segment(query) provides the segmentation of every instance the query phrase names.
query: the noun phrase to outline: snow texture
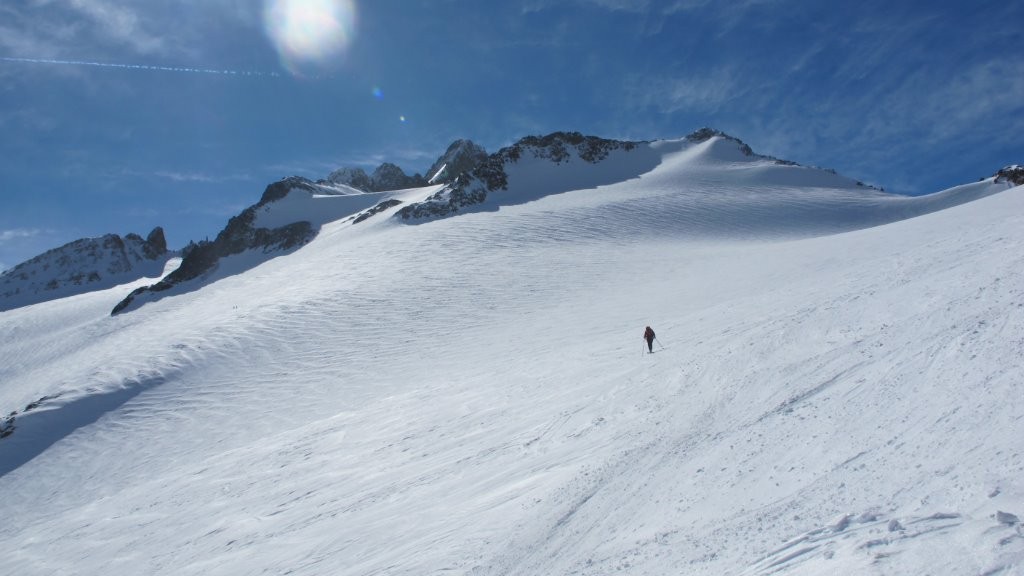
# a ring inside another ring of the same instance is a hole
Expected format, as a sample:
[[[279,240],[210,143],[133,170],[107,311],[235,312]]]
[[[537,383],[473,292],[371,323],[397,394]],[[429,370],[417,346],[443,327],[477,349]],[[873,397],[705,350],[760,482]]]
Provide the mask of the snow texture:
[[[193,290],[112,318],[107,313],[136,283],[0,313],[0,410],[11,417],[0,421],[0,553],[9,574],[470,574],[474,575],[855,574],[1020,574],[1024,568],[1024,428],[1024,191],[994,177],[918,199],[892,196],[832,174],[744,154],[735,142],[716,134],[706,140],[639,143],[594,165],[570,150],[560,163],[526,154],[506,165],[507,189],[494,188],[477,207],[408,225],[397,213],[448,188],[437,186],[381,195],[361,207],[290,196],[282,206],[334,216],[305,247]],[[656,354],[646,354],[641,333],[648,323],[657,331]]]

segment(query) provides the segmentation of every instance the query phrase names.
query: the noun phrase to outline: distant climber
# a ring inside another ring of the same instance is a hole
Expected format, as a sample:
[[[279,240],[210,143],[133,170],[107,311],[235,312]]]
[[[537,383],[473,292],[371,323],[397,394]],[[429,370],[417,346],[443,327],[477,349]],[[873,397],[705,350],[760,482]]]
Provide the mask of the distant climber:
[[[653,344],[655,337],[655,333],[651,327],[647,326],[645,329],[643,336],[647,343],[649,351],[649,353],[653,353]]]

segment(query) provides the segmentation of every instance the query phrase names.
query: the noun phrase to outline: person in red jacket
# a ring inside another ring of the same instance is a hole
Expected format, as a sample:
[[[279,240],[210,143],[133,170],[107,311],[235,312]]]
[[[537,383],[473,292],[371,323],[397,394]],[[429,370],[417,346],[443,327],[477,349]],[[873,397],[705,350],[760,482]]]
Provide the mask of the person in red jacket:
[[[651,327],[647,326],[645,329],[643,336],[647,343],[649,351],[649,353],[653,353],[653,342],[655,338],[655,333]]]

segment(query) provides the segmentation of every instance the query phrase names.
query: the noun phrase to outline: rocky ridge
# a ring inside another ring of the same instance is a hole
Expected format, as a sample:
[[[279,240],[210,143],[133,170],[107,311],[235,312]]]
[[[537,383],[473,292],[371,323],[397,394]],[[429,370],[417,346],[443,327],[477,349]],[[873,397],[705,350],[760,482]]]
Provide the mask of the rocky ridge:
[[[204,240],[198,243],[192,242],[182,250],[183,259],[179,267],[156,284],[136,289],[115,306],[110,315],[115,315],[129,308],[142,295],[163,292],[185,282],[198,278],[215,270],[220,259],[249,250],[259,250],[266,254],[286,251],[303,245],[311,240],[317,232],[309,222],[301,221],[271,229],[255,226],[257,211],[265,205],[282,199],[293,190],[300,190],[309,193],[337,193],[334,189],[317,184],[303,177],[289,177],[267,186],[259,202],[249,207],[230,219],[225,227],[213,241]]]
[[[79,239],[39,255],[0,274],[0,311],[52,299],[108,288],[144,277],[159,275],[165,263],[174,253],[168,250],[163,229],[156,226],[144,240],[139,234],[130,233],[124,236],[109,234],[100,237]]]
[[[505,167],[516,162],[527,155],[559,164],[568,161],[574,155],[589,163],[597,163],[603,160],[614,150],[632,151],[639,143],[634,142],[605,139],[593,136],[585,136],[578,132],[557,132],[544,136],[529,136],[487,157],[472,169],[459,175],[449,184],[422,202],[408,205],[396,213],[403,220],[444,217],[455,213],[463,208],[484,202],[490,193],[499,190],[506,190],[508,183]]]
[[[460,139],[453,142],[446,151],[427,171],[430,184],[445,183],[451,182],[463,173],[471,171],[486,160],[488,156],[485,149],[467,139]]]
[[[323,183],[342,184],[352,187],[364,192],[380,192],[425,186],[428,182],[419,173],[409,176],[397,165],[390,163],[383,163],[370,175],[360,168],[342,168],[331,173]]]

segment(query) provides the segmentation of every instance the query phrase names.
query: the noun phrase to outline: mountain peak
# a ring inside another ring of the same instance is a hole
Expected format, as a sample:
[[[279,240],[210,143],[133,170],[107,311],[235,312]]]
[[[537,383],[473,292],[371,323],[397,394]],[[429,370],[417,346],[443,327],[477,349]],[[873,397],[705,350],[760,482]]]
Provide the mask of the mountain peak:
[[[740,139],[732,136],[722,131],[708,127],[703,127],[686,136],[687,140],[694,143],[702,143],[714,137],[719,137],[736,143],[740,148],[744,155],[751,156],[755,155],[752,149]]]
[[[488,158],[484,148],[467,139],[459,139],[454,141],[429,169],[427,173],[430,183],[444,183],[453,181],[460,175],[473,169]]]
[[[425,180],[419,173],[409,177],[398,165],[386,162],[376,168],[372,175],[368,175],[362,168],[342,168],[334,171],[327,178],[326,183],[346,185],[364,192],[381,192],[418,187],[426,184]]]

